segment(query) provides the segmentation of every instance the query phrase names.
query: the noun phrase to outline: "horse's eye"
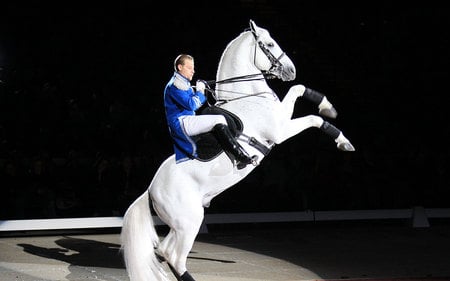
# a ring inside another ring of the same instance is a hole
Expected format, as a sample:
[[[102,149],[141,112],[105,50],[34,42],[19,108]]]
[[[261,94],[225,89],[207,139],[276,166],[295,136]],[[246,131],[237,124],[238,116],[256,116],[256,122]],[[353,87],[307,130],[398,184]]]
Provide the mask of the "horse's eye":
[[[274,47],[274,43],[272,42],[270,42],[266,45],[269,47]]]

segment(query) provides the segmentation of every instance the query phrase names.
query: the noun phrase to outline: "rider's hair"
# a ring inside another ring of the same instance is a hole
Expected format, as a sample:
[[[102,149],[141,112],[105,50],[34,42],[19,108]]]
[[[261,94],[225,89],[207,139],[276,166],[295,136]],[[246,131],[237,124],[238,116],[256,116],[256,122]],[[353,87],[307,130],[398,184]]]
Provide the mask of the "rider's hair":
[[[192,60],[193,62],[194,58],[190,55],[186,54],[179,54],[174,61],[174,69],[177,73],[178,71],[177,65],[184,65],[185,61],[188,60]]]

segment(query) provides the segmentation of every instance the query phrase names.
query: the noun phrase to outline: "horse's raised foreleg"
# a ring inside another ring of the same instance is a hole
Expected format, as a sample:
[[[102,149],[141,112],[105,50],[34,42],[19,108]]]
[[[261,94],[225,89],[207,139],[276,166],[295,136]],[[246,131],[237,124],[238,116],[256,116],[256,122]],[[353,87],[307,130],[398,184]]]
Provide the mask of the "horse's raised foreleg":
[[[328,117],[335,118],[337,113],[332,104],[327,100],[325,96],[318,92],[301,85],[296,85],[291,87],[281,103],[282,104],[281,111],[276,113],[275,116],[281,117],[283,121],[279,124],[281,129],[270,131],[278,134],[271,137],[273,141],[278,144],[293,136],[298,134],[304,130],[313,127],[320,128],[323,132],[332,137],[337,144],[338,149],[345,151],[354,151],[355,149],[348,139],[344,136],[342,132],[333,125],[316,115],[310,115],[303,117],[291,119],[296,101],[300,96],[312,102],[318,106],[320,114]]]
[[[344,151],[353,151],[355,150],[353,146],[348,139],[344,136],[342,132],[333,125],[328,122],[323,120],[320,116],[312,115],[301,117],[289,120],[282,125],[282,129],[277,131],[278,134],[273,136],[274,142],[278,144],[284,141],[289,138],[298,134],[308,128],[313,127],[319,128],[323,132],[332,137],[337,144],[337,148]]]
[[[293,111],[295,103],[298,97],[301,97],[309,101],[318,106],[319,112],[320,115],[331,118],[336,118],[337,112],[331,103],[327,99],[324,95],[314,90],[307,88],[302,85],[296,85],[292,86],[284,98],[282,102],[286,113],[290,116],[292,116]]]
[[[336,118],[337,114],[336,110],[326,97],[326,96],[314,90],[307,88],[306,88],[302,96],[305,99],[310,101],[314,104],[318,106],[319,112],[320,115],[331,118]]]
[[[324,121],[320,127],[321,130],[325,133],[333,138],[337,144],[337,148],[343,151],[355,151],[355,149],[348,139],[344,136],[342,132],[333,125],[326,121]]]

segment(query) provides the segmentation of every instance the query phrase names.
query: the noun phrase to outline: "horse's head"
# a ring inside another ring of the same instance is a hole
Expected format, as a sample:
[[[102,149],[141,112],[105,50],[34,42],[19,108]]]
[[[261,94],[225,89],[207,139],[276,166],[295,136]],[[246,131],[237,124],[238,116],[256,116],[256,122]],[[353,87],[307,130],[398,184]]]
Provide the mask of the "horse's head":
[[[296,68],[292,61],[280,47],[276,41],[272,38],[267,30],[256,25],[253,20],[250,20],[250,30],[254,37],[255,41],[254,64],[260,70],[276,77],[284,81],[290,81],[295,79],[296,75]]]

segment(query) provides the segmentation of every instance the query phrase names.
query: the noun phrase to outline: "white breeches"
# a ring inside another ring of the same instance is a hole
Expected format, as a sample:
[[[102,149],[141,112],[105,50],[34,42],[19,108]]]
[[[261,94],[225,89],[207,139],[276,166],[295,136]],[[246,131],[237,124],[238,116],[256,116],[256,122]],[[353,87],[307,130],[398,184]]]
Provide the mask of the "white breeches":
[[[226,118],[222,115],[195,115],[191,116],[184,116],[182,119],[182,123],[184,130],[189,136],[193,136],[204,133],[209,132],[213,129],[215,125],[219,124],[223,124],[227,125]]]

